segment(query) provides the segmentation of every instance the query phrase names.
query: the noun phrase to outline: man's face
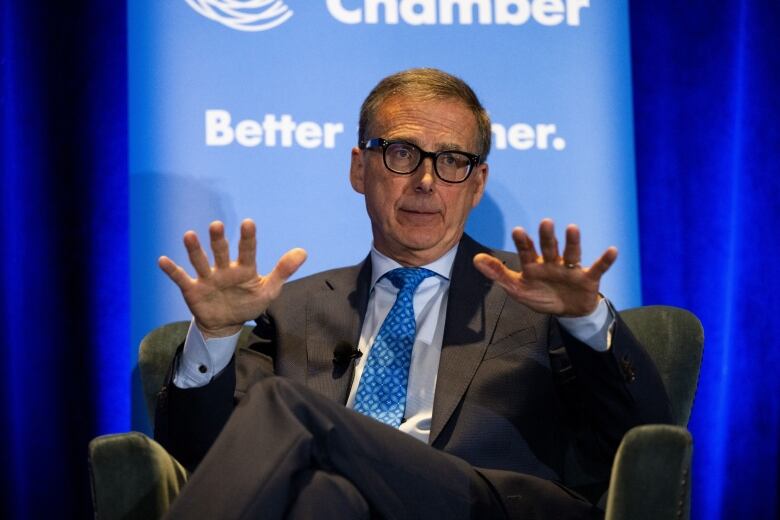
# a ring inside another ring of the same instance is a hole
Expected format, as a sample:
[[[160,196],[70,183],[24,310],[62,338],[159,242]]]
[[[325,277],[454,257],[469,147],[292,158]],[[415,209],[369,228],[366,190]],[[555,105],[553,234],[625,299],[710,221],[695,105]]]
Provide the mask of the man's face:
[[[450,184],[436,178],[432,159],[425,159],[411,175],[399,175],[385,168],[381,149],[362,150],[353,148],[350,179],[354,189],[365,196],[366,207],[371,221],[375,248],[403,265],[418,266],[432,262],[444,254],[460,240],[469,211],[479,203],[483,193],[488,171],[486,163],[475,166],[469,178],[464,183]],[[455,150],[476,153],[477,123],[473,113],[458,100],[417,101],[399,96],[390,98],[382,105],[368,131],[367,139],[380,137],[389,140],[405,140],[427,151]]]

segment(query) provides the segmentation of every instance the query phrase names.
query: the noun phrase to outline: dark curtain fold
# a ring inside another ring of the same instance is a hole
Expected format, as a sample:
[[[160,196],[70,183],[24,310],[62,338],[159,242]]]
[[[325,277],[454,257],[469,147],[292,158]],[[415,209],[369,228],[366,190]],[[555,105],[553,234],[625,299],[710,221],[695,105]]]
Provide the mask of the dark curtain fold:
[[[634,85],[636,147],[644,304],[672,304],[690,309],[701,318],[705,331],[705,350],[700,382],[689,427],[694,436],[693,517],[702,519],[731,518],[780,518],[778,467],[780,440],[780,355],[773,329],[780,316],[780,271],[773,261],[780,252],[780,41],[776,27],[780,14],[780,4],[774,0],[726,2],[668,0],[631,2],[632,54]]]
[[[129,419],[118,420],[115,412],[127,416],[122,397],[109,404],[105,398],[129,394],[121,373],[111,369],[132,370],[129,349],[126,87],[126,19],[124,2],[29,2],[3,1],[0,40],[1,91],[0,158],[2,180],[0,217],[2,252],[2,299],[0,305],[0,334],[3,344],[0,377],[3,386],[2,487],[5,497],[0,503],[0,518],[88,518],[91,514],[86,457],[86,444],[94,434],[129,427]]]
[[[129,428],[132,356],[129,340],[129,291],[127,194],[127,147],[126,6],[124,2],[38,3],[3,1],[0,13],[0,167],[0,217],[2,252],[0,318],[3,403],[0,443],[3,498],[0,502],[1,518],[89,517],[90,511],[85,445],[93,435]],[[636,140],[644,301],[688,307],[703,319],[707,338],[700,386],[690,427],[695,437],[693,518],[778,518],[780,409],[779,356],[771,333],[780,309],[774,255],[778,253],[780,136],[777,122],[780,115],[780,39],[772,32],[780,11],[778,2],[644,1],[631,2]]]

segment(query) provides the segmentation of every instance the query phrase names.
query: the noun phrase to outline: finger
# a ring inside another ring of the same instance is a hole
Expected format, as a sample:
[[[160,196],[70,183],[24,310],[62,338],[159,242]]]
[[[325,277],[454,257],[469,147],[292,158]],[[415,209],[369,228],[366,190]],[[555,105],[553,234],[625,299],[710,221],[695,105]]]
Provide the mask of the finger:
[[[224,233],[224,224],[219,221],[214,221],[209,225],[210,242],[211,248],[214,258],[215,266],[218,268],[227,268],[230,264],[229,245]]]
[[[500,285],[506,289],[508,289],[514,285],[520,275],[516,272],[510,269],[500,260],[490,255],[483,253],[479,253],[474,257],[473,262],[475,266],[484,276]]]
[[[531,238],[522,227],[516,227],[511,234],[516,247],[520,261],[522,266],[535,263],[538,257],[533,240]]]
[[[575,224],[570,224],[566,229],[566,241],[563,253],[563,262],[568,265],[578,265],[581,261],[581,242],[579,229]]]
[[[246,219],[241,223],[240,238],[238,248],[238,264],[245,266],[254,267],[256,264],[256,228],[254,222],[250,219]]]
[[[274,291],[280,288],[285,281],[303,264],[307,257],[306,251],[300,248],[294,248],[285,253],[280,259],[272,271],[265,277],[265,283],[269,284],[270,291]]]
[[[201,246],[196,233],[190,230],[184,234],[184,244],[187,250],[188,256],[191,264],[200,278],[207,278],[211,273],[209,262],[205,252]]]
[[[618,251],[616,247],[610,246],[588,270],[587,275],[592,279],[598,281],[616,261],[618,255]]]
[[[548,218],[542,220],[539,227],[540,247],[544,261],[552,263],[558,262],[559,258],[557,238],[555,237],[554,224],[552,220]]]
[[[165,274],[182,290],[189,286],[193,281],[185,271],[184,269],[179,266],[166,256],[161,256],[158,260],[158,265]]]

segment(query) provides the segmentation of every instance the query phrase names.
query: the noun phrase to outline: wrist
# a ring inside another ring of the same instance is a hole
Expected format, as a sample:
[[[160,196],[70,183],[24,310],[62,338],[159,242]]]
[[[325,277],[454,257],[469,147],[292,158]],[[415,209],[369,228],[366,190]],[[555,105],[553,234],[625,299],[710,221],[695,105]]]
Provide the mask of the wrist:
[[[598,311],[601,302],[604,298],[599,293],[594,301],[586,303],[578,302],[577,306],[573,306],[568,310],[570,311],[555,315],[559,318],[585,318],[593,316]]]
[[[241,331],[242,325],[240,324],[213,328],[207,327],[195,319],[196,325],[205,339],[222,338],[234,335]]]

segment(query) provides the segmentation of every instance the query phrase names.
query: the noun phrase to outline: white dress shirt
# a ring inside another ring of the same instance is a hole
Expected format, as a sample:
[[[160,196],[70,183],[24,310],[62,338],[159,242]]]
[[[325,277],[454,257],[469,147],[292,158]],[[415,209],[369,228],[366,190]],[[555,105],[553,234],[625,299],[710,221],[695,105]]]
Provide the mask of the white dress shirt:
[[[433,263],[422,266],[438,274],[423,280],[416,291],[413,300],[417,331],[413,347],[407,390],[405,418],[399,429],[424,442],[428,441],[430,430],[436,380],[443,337],[451,272],[457,249],[457,245]],[[191,388],[205,385],[228,365],[235,349],[240,333],[228,337],[205,339],[193,320],[188,332],[180,362],[174,377],[174,384],[180,388]],[[402,266],[372,247],[371,254],[372,269],[371,290],[358,346],[362,355],[356,363],[354,377],[347,403],[350,408],[354,406],[355,396],[368,354],[381,325],[395,301],[398,289],[388,280],[381,277],[389,271]],[[607,351],[611,342],[611,331],[614,320],[610,306],[602,299],[594,312],[588,316],[573,318],[558,318],[559,322],[576,338],[598,351]]]

